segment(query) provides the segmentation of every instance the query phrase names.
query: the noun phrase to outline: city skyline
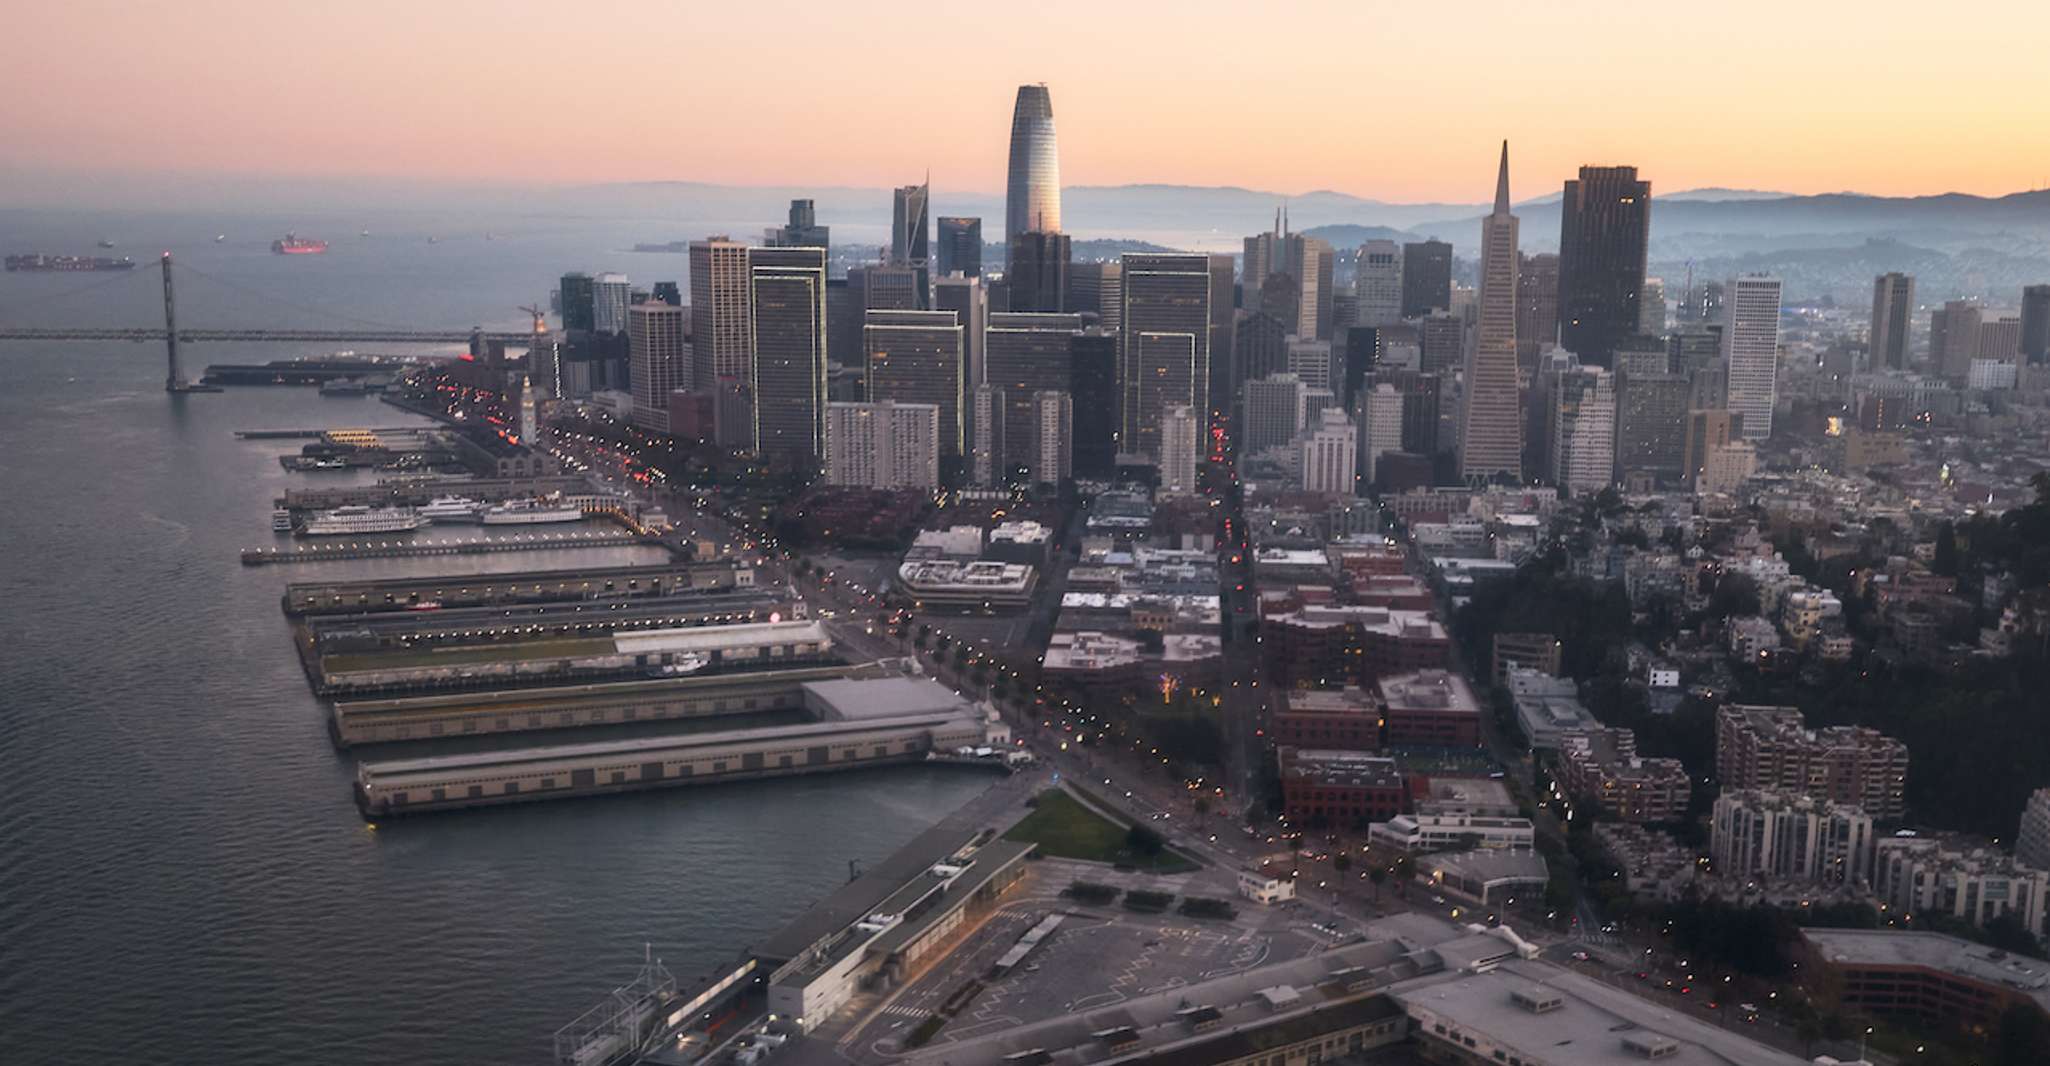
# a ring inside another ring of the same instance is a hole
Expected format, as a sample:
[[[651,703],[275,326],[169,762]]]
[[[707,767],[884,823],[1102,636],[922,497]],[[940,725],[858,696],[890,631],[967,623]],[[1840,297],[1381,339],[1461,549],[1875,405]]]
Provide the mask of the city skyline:
[[[834,94],[843,65],[819,63],[772,84],[747,75],[742,49],[704,48],[684,80],[657,57],[663,37],[551,22],[546,44],[562,59],[548,79],[489,78],[472,56],[508,55],[535,46],[515,6],[482,20],[455,5],[409,13],[401,36],[389,12],[252,6],[221,0],[171,11],[127,11],[112,19],[84,4],[24,12],[18,39],[43,43],[10,59],[0,129],[12,148],[5,175],[21,196],[84,175],[78,194],[137,175],[387,179],[441,183],[558,185],[666,179],[756,186],[827,173],[834,185],[894,187],[907,163],[930,167],[940,187],[1003,194],[1008,116],[1018,84],[1046,83],[1059,99],[1062,177],[1074,187],[1152,182],[1299,192],[1326,188],[1390,202],[1461,202],[1481,138],[1446,130],[1481,130],[1519,142],[1518,185],[1546,189],[1584,163],[1632,163],[1667,190],[1719,187],[1814,193],[1852,189],[1877,195],[2011,192],[2042,186],[2050,158],[2028,131],[2050,124],[2050,103],[2029,85],[2023,43],[2050,31],[2050,15],[2034,5],[2002,4],[1984,20],[1851,19],[1848,4],[1773,10],[1774,35],[1749,34],[1746,19],[1690,20],[1678,12],[1574,41],[1591,23],[1494,5],[1471,61],[1495,79],[1448,78],[1423,61],[1384,57],[1364,74],[1338,53],[1253,85],[1198,74],[1237,43],[1240,18],[1163,18],[1151,7],[1090,13],[1098,34],[1146,33],[1164,54],[1194,56],[1184,77],[1102,63],[1092,49],[1059,48],[1061,17],[997,35],[979,72],[937,95],[906,82]],[[1331,40],[1397,39],[1444,29],[1430,14],[1302,5],[1286,21]],[[1933,65],[1907,110],[1869,108],[1870,55],[1907,50]],[[770,32],[788,13],[766,6],[702,13],[693,35],[742,42]],[[1421,81],[1433,86],[1432,108],[1388,109],[1367,122],[1335,121],[1346,100]],[[868,11],[807,9],[803,21],[822,39],[858,43],[876,34]],[[729,75],[753,85],[746,107],[691,108],[692,86]],[[100,58],[94,83],[58,95],[28,92],[82,53]],[[239,28],[231,63],[211,49],[163,46],[211,20]],[[1572,45],[1586,58],[1504,94],[1498,81]],[[1574,107],[1592,91],[1629,83],[1643,92],[1603,95],[1604,123],[1578,122]],[[878,125],[859,119],[877,109],[919,114],[921,121]],[[563,84],[584,84],[628,106],[598,108]],[[1691,85],[1711,91],[1715,106],[1693,107]],[[997,16],[975,13],[965,27],[971,34]],[[713,155],[683,149],[696,143],[728,146]],[[1732,53],[1751,74],[1729,78]],[[535,150],[562,141],[576,150]]]

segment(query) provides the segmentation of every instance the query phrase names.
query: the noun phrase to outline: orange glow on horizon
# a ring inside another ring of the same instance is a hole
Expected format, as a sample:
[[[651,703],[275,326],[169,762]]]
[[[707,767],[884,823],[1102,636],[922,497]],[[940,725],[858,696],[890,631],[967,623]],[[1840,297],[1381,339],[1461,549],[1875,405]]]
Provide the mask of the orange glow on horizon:
[[[2035,0],[1990,0],[1965,13],[1838,0],[1631,7],[1572,0],[1540,5],[1481,0],[1461,8],[1386,3],[1042,3],[1027,20],[1008,5],[962,5],[925,13],[908,39],[900,6],[769,1],[587,10],[533,0],[364,0],[343,6],[292,0],[200,0],[157,6],[82,0],[17,6],[0,58],[0,138],[16,171],[162,173],[556,183],[687,180],[746,185],[889,187],[931,171],[936,188],[1001,193],[1014,87],[1042,80],[1052,89],[1065,183],[1235,185],[1290,194],[1325,188],[1392,202],[1480,203],[1489,189],[1491,146],[1510,138],[1517,199],[1552,193],[1582,163],[1635,163],[1661,193],[1708,186],[1814,192],[2001,194],[2041,186],[2050,174],[2050,95],[2041,91],[2037,42],[2050,38],[2050,7]]]

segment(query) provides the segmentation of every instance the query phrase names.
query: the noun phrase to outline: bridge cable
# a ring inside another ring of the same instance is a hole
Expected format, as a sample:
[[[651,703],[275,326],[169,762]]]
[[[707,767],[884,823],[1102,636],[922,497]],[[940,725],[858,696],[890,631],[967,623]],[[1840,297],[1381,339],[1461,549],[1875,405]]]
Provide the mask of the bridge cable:
[[[192,267],[180,261],[176,268],[180,275],[195,275],[226,288],[284,308],[310,314],[323,315],[335,320],[396,333],[411,332],[438,332],[415,326],[404,326],[303,304],[233,282]],[[459,327],[446,332],[460,331]]]

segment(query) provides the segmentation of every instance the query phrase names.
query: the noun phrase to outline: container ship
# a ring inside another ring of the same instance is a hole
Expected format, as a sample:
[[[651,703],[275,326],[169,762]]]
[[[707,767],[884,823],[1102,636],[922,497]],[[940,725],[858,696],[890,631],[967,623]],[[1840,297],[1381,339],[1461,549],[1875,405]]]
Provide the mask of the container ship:
[[[8,255],[5,259],[5,269],[10,272],[23,271],[44,272],[122,271],[134,269],[136,264],[132,258],[87,257],[56,255],[37,254]]]
[[[414,531],[429,523],[411,508],[388,507],[346,506],[313,514],[305,520],[300,531],[303,536],[354,535]]]
[[[485,508],[478,513],[480,522],[485,525],[512,525],[575,522],[585,518],[579,506],[558,501],[515,500]]]
[[[295,234],[289,233],[282,238],[273,242],[272,250],[275,254],[290,255],[320,254],[328,251],[328,244],[323,240],[299,237]]]

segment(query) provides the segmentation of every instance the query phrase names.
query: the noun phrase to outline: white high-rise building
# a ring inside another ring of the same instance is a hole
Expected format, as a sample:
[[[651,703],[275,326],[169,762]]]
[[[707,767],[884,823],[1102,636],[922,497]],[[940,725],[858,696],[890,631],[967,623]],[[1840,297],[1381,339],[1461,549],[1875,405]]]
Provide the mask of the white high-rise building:
[[[1743,415],[1742,436],[1750,441],[1763,441],[1771,436],[1776,397],[1782,282],[1776,277],[1750,274],[1733,280],[1726,290],[1726,326],[1723,339],[1723,350],[1728,370],[1728,408]]]
[[[1284,373],[1250,381],[1244,385],[1239,446],[1241,453],[1248,456],[1292,440],[1302,428],[1301,417],[1305,387],[1299,375]]]
[[[1613,484],[1617,405],[1613,374],[1600,367],[1576,367],[1556,376],[1551,416],[1552,467],[1558,487],[1574,495],[1595,493]]]
[[[657,433],[670,434],[669,403],[671,392],[691,388],[693,368],[689,310],[664,303],[652,302],[631,306],[626,321],[633,404],[629,415],[633,424]]]
[[[1470,482],[1521,477],[1522,425],[1516,335],[1519,219],[1510,210],[1507,145],[1503,143],[1493,212],[1482,220],[1478,328],[1473,349],[1466,362],[1459,456],[1461,477]]]
[[[1381,383],[1362,397],[1359,406],[1360,478],[1372,483],[1377,476],[1381,456],[1402,451],[1402,429],[1404,398],[1392,384]]]
[[[1287,339],[1287,367],[1289,372],[1298,376],[1308,388],[1333,389],[1333,345],[1329,342],[1301,336],[1292,336]]]
[[[1359,249],[1357,260],[1355,286],[1358,301],[1357,324],[1364,326],[1383,326],[1397,323],[1401,320],[1402,298],[1402,249],[1395,241],[1373,239]]]
[[[1069,393],[1056,390],[1041,390],[1033,395],[1033,409],[1036,419],[1030,477],[1034,483],[1057,485],[1072,476],[1072,399]]]
[[[1322,412],[1316,426],[1305,434],[1300,444],[1299,478],[1304,492],[1348,496],[1356,494],[1356,463],[1358,448],[1357,428],[1342,409],[1332,408]]]
[[[2021,816],[2015,848],[2015,858],[2018,863],[2035,869],[2050,870],[2050,787],[2034,790],[2027,801]]]
[[[1296,331],[1303,338],[1328,339],[1331,335],[1332,308],[1331,301],[1333,279],[1330,275],[1335,258],[1329,243],[1313,237],[1298,237],[1296,246],[1300,252],[1300,261],[1298,265],[1300,289],[1298,301]]]
[[[1164,409],[1160,422],[1161,453],[1159,457],[1160,492],[1164,495],[1190,495],[1197,491],[1198,457],[1200,453],[1199,422],[1193,408],[1188,405],[1174,405]]]
[[[830,484],[883,489],[936,489],[939,482],[939,406],[931,404],[884,401],[863,403],[830,402],[827,412],[825,481]]]
[[[1864,884],[1871,878],[1875,840],[1872,816],[1861,808],[1795,794],[1749,789],[1729,789],[1716,798],[1712,817],[1711,850],[1716,875],[1821,884]]]
[[[593,326],[596,331],[606,333],[617,333],[627,330],[627,312],[631,298],[631,286],[627,275],[616,273],[603,273],[593,281]]]
[[[1704,465],[1696,476],[1696,492],[1703,495],[1732,494],[1757,471],[1757,448],[1753,442],[1740,440],[1706,449]]]

